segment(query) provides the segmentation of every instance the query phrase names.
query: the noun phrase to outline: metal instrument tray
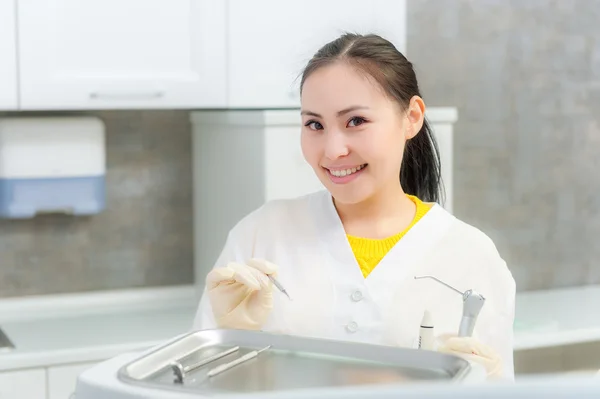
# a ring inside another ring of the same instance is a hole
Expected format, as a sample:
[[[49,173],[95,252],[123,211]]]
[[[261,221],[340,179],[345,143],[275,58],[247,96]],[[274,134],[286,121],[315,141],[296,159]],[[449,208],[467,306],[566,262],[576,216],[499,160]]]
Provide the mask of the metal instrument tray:
[[[459,382],[466,377],[470,369],[469,362],[459,357],[430,351],[274,334],[263,332],[235,330],[204,330],[187,334],[155,349],[122,367],[118,373],[118,378],[124,383],[153,388],[190,392],[199,395],[211,395],[242,393],[269,393],[311,388],[345,387],[369,384],[395,384],[430,381],[444,382]],[[181,382],[177,382],[170,363],[175,361],[186,367],[235,346],[241,347],[238,351],[190,372]],[[214,377],[207,377],[208,370],[236,359],[253,350],[258,350],[270,345],[271,349],[250,360]]]

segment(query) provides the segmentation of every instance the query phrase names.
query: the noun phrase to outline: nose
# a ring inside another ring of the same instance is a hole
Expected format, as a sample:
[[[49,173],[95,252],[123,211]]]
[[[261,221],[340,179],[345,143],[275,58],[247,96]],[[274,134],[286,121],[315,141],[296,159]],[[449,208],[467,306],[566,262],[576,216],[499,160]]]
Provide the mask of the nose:
[[[349,151],[345,136],[343,133],[336,130],[331,130],[326,133],[325,138],[325,156],[329,159],[334,160],[341,157],[348,155]]]

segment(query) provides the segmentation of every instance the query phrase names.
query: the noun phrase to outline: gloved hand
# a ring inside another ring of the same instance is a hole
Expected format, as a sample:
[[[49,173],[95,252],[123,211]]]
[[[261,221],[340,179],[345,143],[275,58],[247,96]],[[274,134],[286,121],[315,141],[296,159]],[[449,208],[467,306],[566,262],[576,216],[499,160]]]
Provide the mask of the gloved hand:
[[[438,338],[439,345],[437,349],[439,352],[451,354],[459,356],[469,361],[480,364],[486,369],[488,378],[493,379],[500,378],[502,374],[502,360],[498,354],[490,347],[481,343],[472,337],[459,337],[455,335],[443,335]]]
[[[206,289],[217,325],[222,328],[258,330],[263,326],[273,307],[273,289],[271,280],[266,275],[275,275],[278,269],[276,265],[266,261],[257,259],[252,259],[245,264],[233,262],[224,267],[216,267],[208,273],[206,280]]]

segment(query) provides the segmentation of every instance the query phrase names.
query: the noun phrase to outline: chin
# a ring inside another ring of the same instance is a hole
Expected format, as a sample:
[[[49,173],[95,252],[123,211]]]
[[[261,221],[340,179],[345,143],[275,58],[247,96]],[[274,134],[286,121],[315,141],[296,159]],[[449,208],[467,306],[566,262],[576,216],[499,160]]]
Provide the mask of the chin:
[[[340,185],[333,183],[326,174],[320,172],[318,176],[321,182],[337,203],[348,205],[353,205],[365,201],[373,195],[374,191],[371,187],[366,187],[365,183],[358,185],[352,183]]]
[[[363,190],[351,190],[344,187],[328,187],[330,193],[337,203],[347,205],[353,205],[361,203],[367,200],[371,195]]]

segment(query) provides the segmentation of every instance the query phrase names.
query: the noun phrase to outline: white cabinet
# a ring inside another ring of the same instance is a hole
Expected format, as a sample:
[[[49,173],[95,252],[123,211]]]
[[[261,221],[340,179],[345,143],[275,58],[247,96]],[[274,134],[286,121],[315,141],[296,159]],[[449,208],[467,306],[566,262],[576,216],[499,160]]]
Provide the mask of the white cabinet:
[[[273,199],[298,197],[324,188],[313,170],[304,159],[300,146],[301,121],[298,111],[267,112],[266,124],[262,136],[264,151],[263,157],[264,197],[265,202]]]
[[[202,107],[223,107],[226,103],[226,2],[218,0],[18,0],[18,17],[21,106],[25,110],[51,109],[193,108]]]
[[[0,0],[0,109],[43,110],[130,109],[286,108],[299,106],[298,79],[306,63],[319,47],[346,31],[378,33],[389,39],[403,52],[406,47],[406,0],[372,0],[369,4],[362,0],[305,0],[298,2],[270,0],[113,0]]]
[[[195,112],[191,115],[193,130],[194,218],[195,256],[197,283],[203,286],[203,278],[214,263],[223,246],[229,229],[248,213],[272,199],[295,197],[323,189],[322,185],[301,154],[300,140],[301,122],[299,111],[251,111]]]
[[[86,362],[81,363],[43,368],[0,372],[0,399],[19,399],[23,398],[32,399],[69,399],[75,391],[78,376],[83,372],[97,364],[97,362]]]
[[[96,364],[96,361],[76,364],[59,366],[53,366],[45,368],[0,372],[0,399],[68,399],[74,393],[78,376],[84,371]]]
[[[394,43],[399,50],[404,52],[406,47],[406,0],[373,0],[369,2],[362,0],[306,0],[294,2],[275,0],[230,0],[228,10],[228,42],[229,106],[233,108],[257,108],[298,107],[300,75],[307,62],[322,45],[338,36],[344,31],[355,31],[359,33],[378,33]]]
[[[24,370],[4,372],[0,372],[0,399],[21,399],[25,398],[30,399],[46,399],[46,377],[44,369],[35,369],[31,370]]]
[[[16,24],[16,2],[3,0],[0,3],[0,110],[13,110],[18,108],[17,79],[17,57]]]
[[[68,399],[75,391],[77,379],[81,373],[95,365],[97,363],[80,363],[82,364],[77,364],[62,366],[55,366],[47,369],[48,376],[48,394],[47,399]]]
[[[458,119],[458,113],[456,108],[446,107],[439,107],[426,110],[426,116],[432,130],[437,143],[440,154],[441,170],[443,186],[445,193],[445,197],[444,208],[451,213],[453,212],[453,187],[454,183],[453,172],[454,156],[453,158],[454,144],[454,125]]]

